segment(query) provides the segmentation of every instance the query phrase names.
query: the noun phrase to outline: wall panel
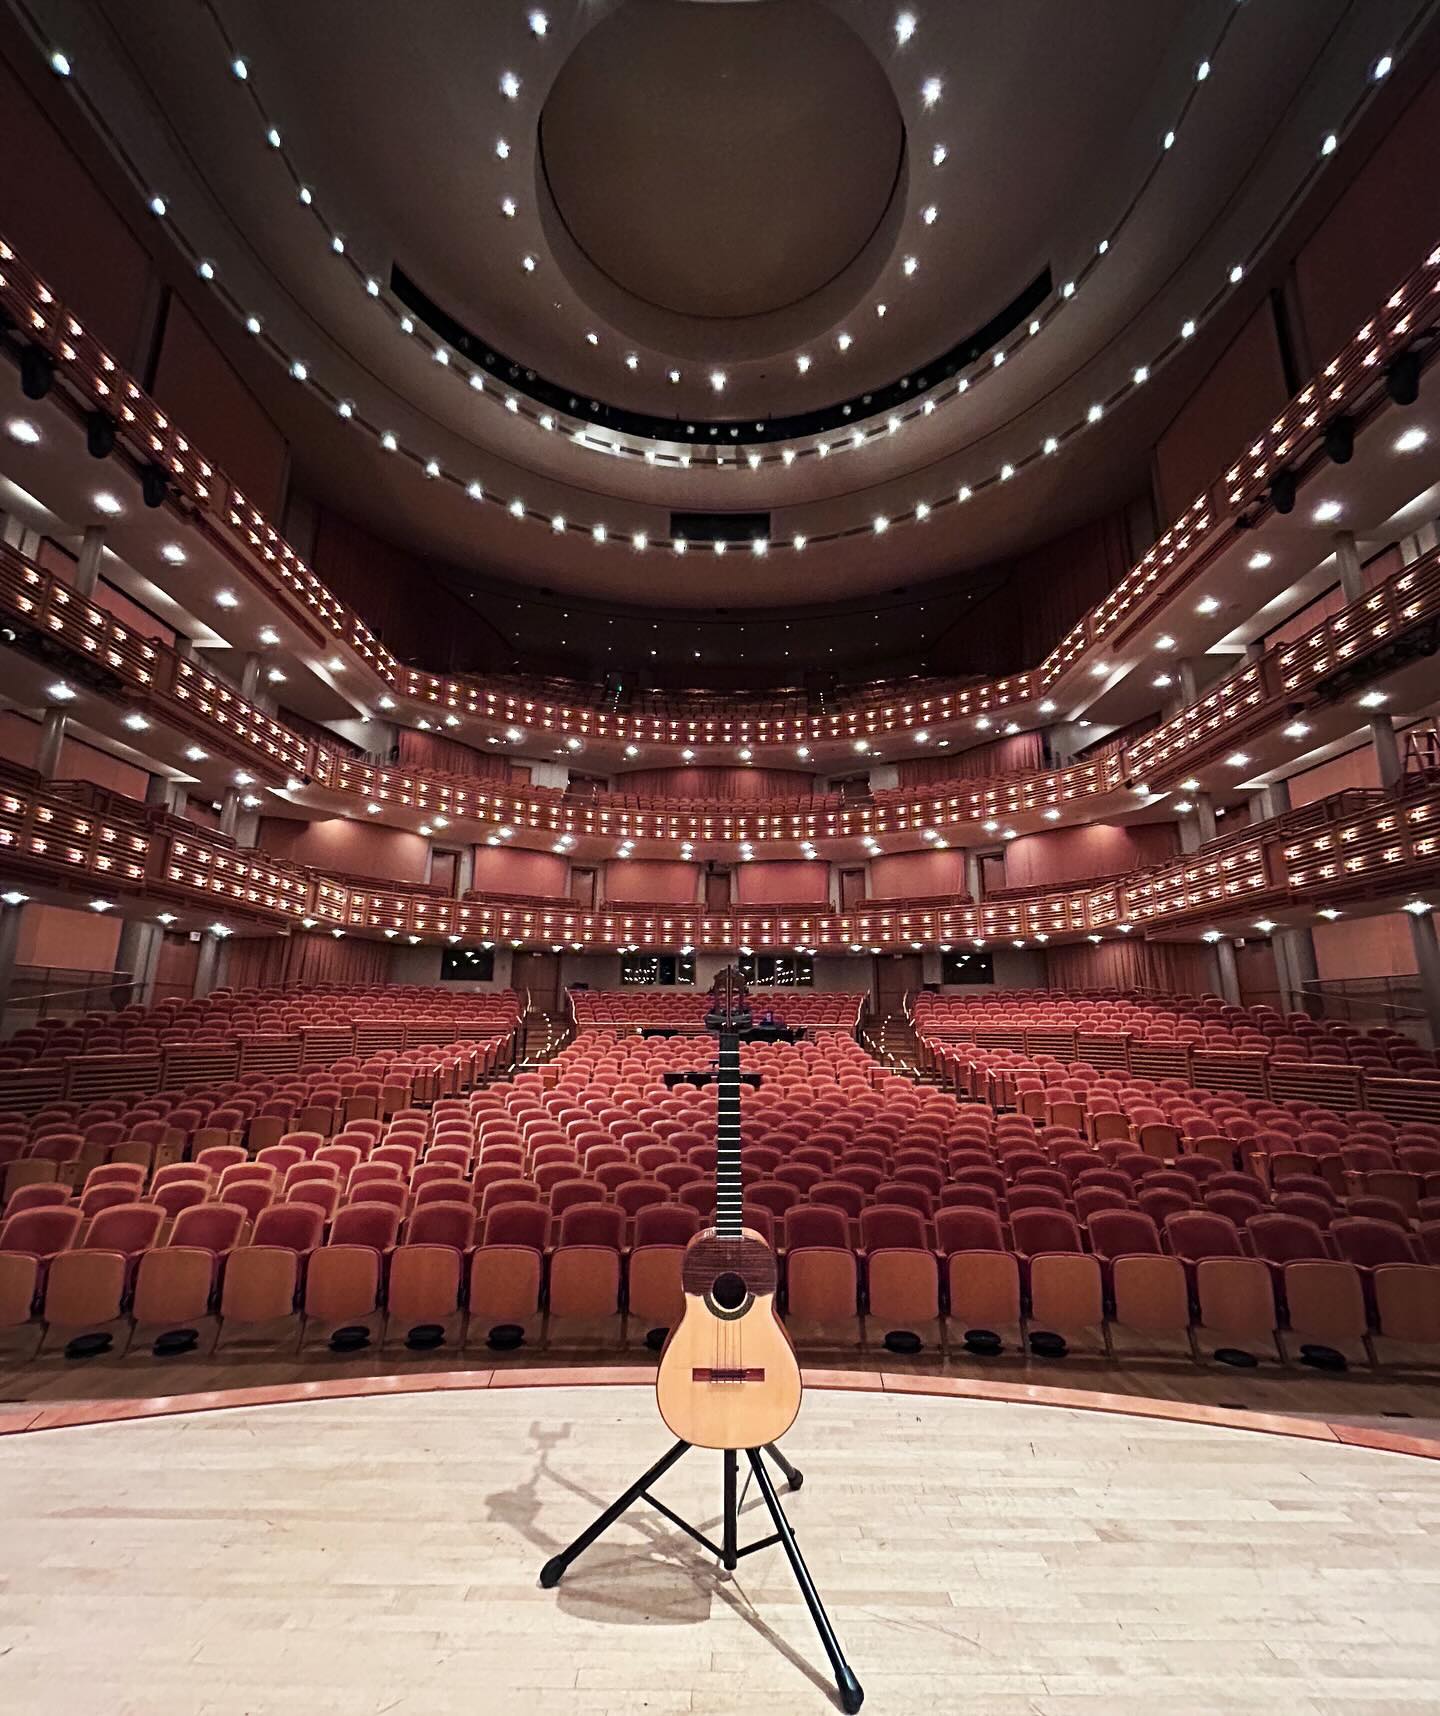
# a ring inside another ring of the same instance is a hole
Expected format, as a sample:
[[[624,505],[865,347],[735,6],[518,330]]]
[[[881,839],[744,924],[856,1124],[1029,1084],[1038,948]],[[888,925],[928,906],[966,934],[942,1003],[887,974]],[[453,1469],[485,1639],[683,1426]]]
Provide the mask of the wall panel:
[[[968,899],[964,854],[958,850],[946,849],[888,855],[872,859],[869,866],[869,899],[877,900],[949,896]]]
[[[1155,456],[1161,503],[1167,521],[1173,521],[1222,472],[1244,441],[1262,427],[1289,398],[1272,314],[1268,300],[1259,307],[1168,426],[1156,445]]]
[[[287,462],[286,441],[217,346],[182,301],[173,295],[168,302],[159,357],[151,393],[210,459],[268,516],[278,517]]]
[[[737,907],[771,904],[808,903],[824,907],[829,900],[829,864],[822,862],[792,861],[737,863],[732,872]]]
[[[423,882],[426,878],[429,843],[424,837],[406,830],[373,826],[341,816],[309,822],[278,817],[261,819],[257,840],[258,847],[276,858],[333,872],[396,882]]]
[[[1037,888],[1119,874],[1167,860],[1180,849],[1176,824],[1168,823],[1125,825],[1091,823],[1022,836],[1006,844],[1004,855],[1006,888]]]
[[[569,860],[560,854],[481,845],[474,848],[474,876],[473,889],[476,893],[514,894],[567,899],[569,892]]]

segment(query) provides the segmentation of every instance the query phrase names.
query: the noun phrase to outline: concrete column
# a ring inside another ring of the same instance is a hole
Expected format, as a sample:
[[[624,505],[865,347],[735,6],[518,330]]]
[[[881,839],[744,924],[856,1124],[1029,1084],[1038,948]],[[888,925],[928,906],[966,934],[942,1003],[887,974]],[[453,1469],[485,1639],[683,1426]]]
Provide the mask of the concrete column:
[[[461,899],[474,888],[475,847],[467,842],[460,850],[456,870],[456,896]]]
[[[79,594],[88,598],[92,595],[97,584],[105,543],[105,530],[103,526],[92,525],[85,528],[76,570],[75,587]]]
[[[39,744],[37,750],[35,768],[41,779],[46,781],[54,779],[58,771],[62,746],[67,726],[67,717],[61,708],[49,708],[44,716]]]
[[[1424,1008],[1428,1019],[1432,1044],[1440,1044],[1440,943],[1433,912],[1418,914],[1408,913],[1411,940],[1416,959]]]
[[[218,982],[218,970],[222,939],[208,932],[202,933],[192,992],[192,997],[198,999],[208,995]]]
[[[24,908],[22,904],[13,906],[0,904],[0,1026],[3,1026],[4,1015],[9,999],[14,977],[21,919]]]
[[[234,788],[226,788],[222,797],[220,828],[222,833],[234,838],[240,814],[240,792]]]
[[[1198,832],[1198,843],[1202,844],[1216,839],[1217,829],[1212,797],[1208,792],[1201,791],[1192,795],[1195,806],[1195,820]]]
[[[1240,1005],[1240,991],[1234,944],[1227,936],[1214,944],[1219,979],[1219,992],[1224,1000],[1231,1005]]]
[[[1198,701],[1199,687],[1196,664],[1193,659],[1185,658],[1176,663],[1183,707]]]
[[[981,855],[976,851],[972,850],[967,852],[965,861],[967,886],[972,902],[977,906],[982,903],[984,894],[983,883],[983,868]]]
[[[1388,789],[1397,790],[1402,783],[1404,770],[1403,763],[1392,719],[1389,715],[1372,716],[1368,724],[1371,740],[1376,756],[1382,784]]]
[[[139,919],[127,919],[122,926],[116,954],[116,968],[129,974],[132,981],[128,1004],[139,1006],[151,1005],[154,976],[162,937],[159,926]]]
[[[262,656],[257,652],[250,652],[242,658],[239,688],[242,696],[253,701],[257,694]]]
[[[1347,604],[1358,600],[1364,595],[1363,576],[1354,534],[1348,530],[1335,533],[1333,542],[1342,592]]]

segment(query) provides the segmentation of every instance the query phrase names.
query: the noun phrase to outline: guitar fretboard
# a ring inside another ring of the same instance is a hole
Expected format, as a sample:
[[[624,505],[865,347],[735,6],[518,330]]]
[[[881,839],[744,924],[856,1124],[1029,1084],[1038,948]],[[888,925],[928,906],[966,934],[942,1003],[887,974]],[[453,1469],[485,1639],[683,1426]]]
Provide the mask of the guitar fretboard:
[[[740,1125],[740,1050],[738,1033],[723,1030],[719,1035],[717,1100],[716,1227],[720,1237],[739,1239],[742,1234],[741,1130]]]

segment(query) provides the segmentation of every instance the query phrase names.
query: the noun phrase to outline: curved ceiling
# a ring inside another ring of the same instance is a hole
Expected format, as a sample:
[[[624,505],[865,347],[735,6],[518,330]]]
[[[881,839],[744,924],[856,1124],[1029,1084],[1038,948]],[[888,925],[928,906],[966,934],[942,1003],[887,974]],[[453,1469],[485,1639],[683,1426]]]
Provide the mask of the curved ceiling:
[[[715,603],[711,563],[669,554],[672,512],[769,513],[770,555],[731,554],[722,579],[731,610],[852,600],[982,566],[1145,488],[1153,439],[1264,291],[1267,248],[1299,197],[1344,163],[1346,142],[1368,103],[1386,99],[1375,60],[1415,42],[1436,0],[1111,0],[1102,8],[1023,0],[880,5],[864,0],[429,0],[424,10],[324,0],[279,9],[257,0],[151,0],[143,7],[28,0],[40,50],[63,41],[76,69],[69,83],[125,164],[138,200],[163,191],[167,226],[185,254],[214,266],[202,298],[208,324],[291,440],[300,486],[408,547],[523,588],[680,611]],[[847,404],[855,434],[752,450],[728,432],[692,445],[597,434],[524,398],[525,369],[563,380],[581,398],[704,426]],[[517,376],[484,374],[413,325],[387,288],[396,262],[445,310],[516,360]],[[943,382],[922,372],[933,355],[988,321],[1048,265],[1057,290],[1002,350]],[[907,409],[870,421],[871,389],[914,382]]]
[[[762,318],[811,298],[855,264],[880,227],[898,186],[906,133],[891,85],[879,63],[844,21],[817,0],[772,0],[748,8],[628,0],[582,38],[553,83],[539,117],[542,180],[570,237],[592,264],[638,302],[693,319]]]

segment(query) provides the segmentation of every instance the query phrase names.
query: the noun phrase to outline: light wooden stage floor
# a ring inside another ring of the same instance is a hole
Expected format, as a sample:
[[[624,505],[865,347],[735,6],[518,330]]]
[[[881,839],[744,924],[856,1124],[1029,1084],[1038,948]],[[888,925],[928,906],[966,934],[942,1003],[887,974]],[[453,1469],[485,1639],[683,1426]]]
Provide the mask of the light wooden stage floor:
[[[8,1716],[266,1716],[293,1713],[609,1716],[754,1716],[834,1709],[822,1650],[778,1546],[748,1558],[729,1582],[684,1535],[642,1505],[580,1559],[555,1592],[537,1588],[538,1567],[669,1444],[646,1387],[443,1387],[439,1389],[88,1424],[0,1436],[0,1705]],[[1101,1411],[855,1388],[811,1390],[785,1451],[806,1471],[803,1491],[781,1494],[874,1716],[1139,1716],[1260,1711],[1272,1716],[1431,1716],[1440,1704],[1440,1461],[1325,1440]],[[693,1451],[658,1487],[672,1506],[714,1526],[720,1456]],[[769,1528],[752,1497],[745,1524],[758,1537]]]

